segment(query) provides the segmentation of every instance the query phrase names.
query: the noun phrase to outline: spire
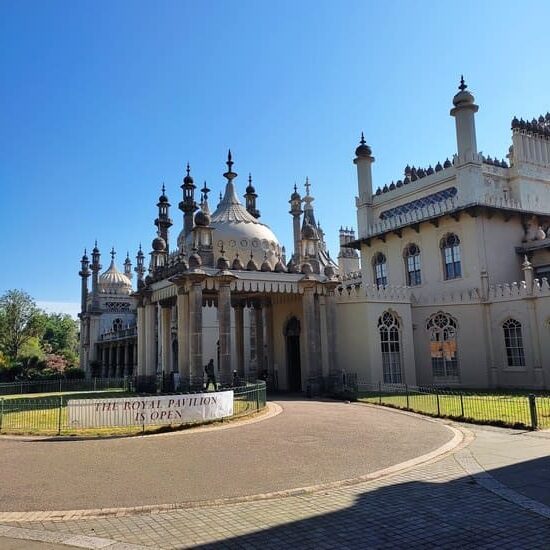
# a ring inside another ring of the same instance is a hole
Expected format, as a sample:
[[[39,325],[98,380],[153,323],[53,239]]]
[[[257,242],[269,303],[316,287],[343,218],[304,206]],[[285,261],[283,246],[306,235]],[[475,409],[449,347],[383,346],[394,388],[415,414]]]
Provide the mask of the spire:
[[[467,85],[465,83],[463,75],[461,75],[460,84],[458,88],[461,91],[463,91],[467,89]]]
[[[309,196],[310,194],[310,188],[311,184],[309,182],[309,178],[306,176],[305,186],[306,190],[306,196]]]
[[[193,227],[193,214],[198,208],[194,198],[194,192],[196,187],[193,179],[190,174],[191,171],[189,163],[187,161],[186,171],[186,175],[183,179],[183,183],[181,187],[183,191],[183,200],[178,204],[179,208],[184,214],[184,233],[186,237],[191,231]]]
[[[233,164],[231,151],[230,148],[228,151],[228,155],[226,163],[229,170],[222,175],[228,180],[228,184],[232,182],[233,179],[237,177],[238,174],[232,171],[232,168]]]
[[[256,207],[256,203],[257,195],[254,187],[252,184],[252,177],[250,172],[249,174],[248,181],[248,185],[246,189],[246,193],[244,196],[246,203],[246,208],[249,213],[257,219],[260,217],[260,212]]]

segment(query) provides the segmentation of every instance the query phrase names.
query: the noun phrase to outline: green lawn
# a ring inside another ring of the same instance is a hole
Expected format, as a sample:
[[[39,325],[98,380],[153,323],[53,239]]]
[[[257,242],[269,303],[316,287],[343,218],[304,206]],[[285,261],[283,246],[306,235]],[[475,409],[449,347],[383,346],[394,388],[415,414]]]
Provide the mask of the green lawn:
[[[447,395],[423,394],[399,395],[383,393],[379,395],[371,392],[359,395],[359,400],[409,410],[434,416],[440,416],[454,418],[471,422],[497,424],[515,427],[531,427],[531,420],[528,398],[524,396],[506,394],[502,395],[495,394],[471,395]],[[537,396],[536,400],[538,423],[540,428],[550,428],[550,397]]]
[[[95,392],[72,392],[6,396],[3,400],[0,410],[0,432],[4,434],[8,433],[24,435],[77,435],[92,436],[129,435],[141,433],[151,433],[170,430],[170,426],[164,425],[142,427],[138,426],[94,428],[88,429],[75,429],[68,425],[68,417],[66,404],[69,399],[89,399],[132,396],[137,395],[121,390],[110,390]],[[248,394],[235,397],[233,418],[256,412],[257,404],[255,399],[251,399]],[[179,430],[186,427],[182,425],[178,425]],[[63,406],[59,406],[63,397]]]

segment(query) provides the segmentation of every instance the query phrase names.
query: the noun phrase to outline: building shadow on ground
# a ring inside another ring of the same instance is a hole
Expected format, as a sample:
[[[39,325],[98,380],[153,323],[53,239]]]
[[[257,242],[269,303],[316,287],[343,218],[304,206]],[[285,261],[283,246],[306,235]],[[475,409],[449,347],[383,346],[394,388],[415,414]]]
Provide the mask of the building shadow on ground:
[[[429,548],[452,549],[475,548],[550,549],[550,520],[503,498],[484,488],[468,475],[442,483],[435,481],[442,471],[430,478],[429,469],[425,469],[426,481],[414,481],[391,485],[391,479],[375,482],[378,486],[358,494],[352,505],[336,511],[325,511],[338,507],[338,502],[346,502],[344,494],[333,490],[303,496],[286,502],[296,508],[291,512],[300,515],[314,514],[306,519],[288,522],[267,528],[261,526],[275,522],[278,514],[288,512],[288,508],[266,507],[264,503],[252,503],[244,516],[231,525],[225,524],[219,526],[237,533],[241,525],[246,524],[257,514],[257,531],[195,547],[204,549],[241,548],[344,549]],[[521,490],[529,497],[529,483],[531,479],[550,488],[550,456],[490,471],[497,480],[526,480]],[[233,514],[222,514],[226,518]]]

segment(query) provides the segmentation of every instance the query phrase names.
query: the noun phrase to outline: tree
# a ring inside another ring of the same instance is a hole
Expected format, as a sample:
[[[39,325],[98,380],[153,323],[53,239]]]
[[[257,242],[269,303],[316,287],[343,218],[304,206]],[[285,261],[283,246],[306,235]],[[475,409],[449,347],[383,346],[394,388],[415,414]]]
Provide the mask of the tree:
[[[40,315],[42,318],[41,322],[44,328],[42,339],[43,345],[47,344],[50,346],[53,353],[59,353],[63,352],[76,353],[78,341],[77,337],[78,327],[76,321],[70,315],[61,313],[55,313],[45,314]]]
[[[42,330],[40,319],[39,311],[33,299],[26,293],[20,290],[10,290],[0,297],[0,349],[7,358],[11,361],[15,361],[17,358],[23,345],[31,338],[40,334]]]

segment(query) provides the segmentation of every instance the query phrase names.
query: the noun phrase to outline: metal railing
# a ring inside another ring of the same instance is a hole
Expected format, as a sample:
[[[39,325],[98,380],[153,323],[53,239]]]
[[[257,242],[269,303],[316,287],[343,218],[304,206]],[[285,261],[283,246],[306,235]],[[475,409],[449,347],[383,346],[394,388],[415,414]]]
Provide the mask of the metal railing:
[[[54,379],[31,380],[19,381],[7,383],[0,383],[0,395],[30,394],[41,393],[66,392],[77,391],[101,391],[113,389],[118,389],[128,391],[130,383],[128,377],[122,378],[97,378],[75,379],[58,378]]]
[[[29,397],[21,398],[17,396],[7,397],[0,397],[0,433],[58,435],[71,435],[85,432],[70,425],[67,404],[69,400],[75,397],[79,399],[101,399],[102,395],[97,393],[89,392],[87,394],[74,396],[66,395],[33,398]],[[233,414],[230,418],[242,417],[262,410],[267,405],[265,381],[258,381],[254,383],[238,387],[226,388],[234,390]],[[137,420],[134,424],[130,423],[130,427],[139,428],[143,425]],[[173,425],[188,425],[194,422],[174,422]],[[147,428],[158,428],[160,425],[148,425]],[[111,399],[117,397],[116,392],[110,396]],[[198,392],[187,392],[186,395],[192,394]],[[95,428],[94,433],[99,432]]]
[[[425,414],[437,417],[445,417],[467,422],[489,424],[528,429],[550,428],[550,395],[525,394],[473,392],[453,390],[431,387],[409,386],[405,384],[363,383],[351,377],[352,383],[342,386],[343,394],[368,402]]]

